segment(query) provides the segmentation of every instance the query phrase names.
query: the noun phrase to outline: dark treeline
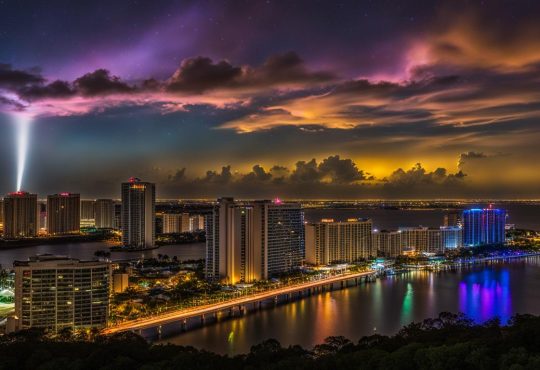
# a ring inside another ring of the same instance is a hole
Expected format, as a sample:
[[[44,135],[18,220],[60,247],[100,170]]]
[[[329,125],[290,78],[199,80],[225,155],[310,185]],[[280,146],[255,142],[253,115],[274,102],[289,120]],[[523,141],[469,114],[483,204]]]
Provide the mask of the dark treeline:
[[[255,369],[307,369],[311,370],[360,369],[476,369],[540,369],[540,317],[529,315],[518,315],[512,318],[507,326],[502,326],[498,320],[493,320],[478,326],[463,315],[441,313],[438,318],[410,324],[391,337],[379,335],[366,336],[354,343],[343,337],[330,337],[310,350],[297,346],[283,347],[276,341],[271,339],[252,347],[248,354],[229,357],[187,347],[171,345],[151,345],[135,334],[127,333],[107,337],[91,333],[74,335],[68,332],[62,333],[53,338],[43,336],[40,332],[33,330],[2,337],[0,344],[0,369],[58,370],[63,369],[113,369],[117,370],[154,369],[218,369],[222,370]]]

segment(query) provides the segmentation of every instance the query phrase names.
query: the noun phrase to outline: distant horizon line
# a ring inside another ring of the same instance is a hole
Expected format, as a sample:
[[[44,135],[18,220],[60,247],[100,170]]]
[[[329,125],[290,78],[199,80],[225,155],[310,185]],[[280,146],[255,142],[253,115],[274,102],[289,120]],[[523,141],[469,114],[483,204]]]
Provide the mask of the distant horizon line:
[[[350,198],[346,199],[330,198],[293,198],[279,197],[280,200],[288,202],[299,202],[306,203],[313,202],[336,203],[345,203],[356,202],[360,203],[377,202],[388,202],[392,203],[403,202],[410,202],[419,203],[423,202],[442,203],[467,203],[478,202],[482,203],[497,202],[512,202],[517,203],[528,202],[532,202],[536,203],[540,202],[540,198],[452,198]],[[217,196],[219,197],[201,198],[156,198],[156,203],[161,202],[214,202],[221,198],[231,197],[232,196]],[[276,198],[274,197],[232,197],[236,200],[241,201],[264,200],[271,200]],[[80,197],[81,201],[94,201],[100,199],[109,199],[115,201],[120,201],[121,197],[90,197],[86,198]],[[38,198],[39,202],[47,199],[45,198]],[[47,194],[47,196],[59,194],[61,193],[55,193],[53,194]],[[30,194],[35,194],[39,195],[39,193],[27,192]],[[76,194],[80,195],[82,194],[74,192],[70,194]],[[7,193],[2,199],[11,194]]]

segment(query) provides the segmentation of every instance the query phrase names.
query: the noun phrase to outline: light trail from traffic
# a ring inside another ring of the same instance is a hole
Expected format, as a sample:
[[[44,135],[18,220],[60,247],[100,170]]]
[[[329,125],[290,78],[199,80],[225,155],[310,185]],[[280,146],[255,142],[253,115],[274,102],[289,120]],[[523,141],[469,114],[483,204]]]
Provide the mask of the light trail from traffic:
[[[210,314],[237,306],[244,305],[273,298],[277,296],[287,294],[353,279],[374,275],[376,271],[370,271],[366,272],[345,274],[310,282],[285,287],[234,299],[223,302],[206,305],[190,309],[184,309],[162,314],[156,316],[143,318],[127,321],[111,327],[107,328],[102,331],[105,334],[112,334],[120,332],[146,329],[199,316]]]

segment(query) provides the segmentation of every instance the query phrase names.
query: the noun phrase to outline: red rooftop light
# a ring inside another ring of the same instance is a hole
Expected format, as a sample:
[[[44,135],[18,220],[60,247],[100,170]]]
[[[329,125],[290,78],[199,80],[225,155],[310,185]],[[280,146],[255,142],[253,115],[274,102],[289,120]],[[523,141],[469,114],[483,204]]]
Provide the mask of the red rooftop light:
[[[12,196],[21,196],[27,194],[27,192],[23,191],[18,191],[14,192],[10,192],[9,195]]]

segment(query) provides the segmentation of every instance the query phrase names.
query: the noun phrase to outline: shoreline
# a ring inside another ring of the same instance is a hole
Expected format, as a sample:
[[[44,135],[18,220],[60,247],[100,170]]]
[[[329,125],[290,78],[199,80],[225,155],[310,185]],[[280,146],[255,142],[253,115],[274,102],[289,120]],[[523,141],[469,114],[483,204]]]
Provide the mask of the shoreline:
[[[415,265],[403,265],[402,269],[410,271],[423,270],[437,271],[450,269],[452,268],[468,266],[472,265],[485,263],[495,261],[501,261],[518,259],[531,257],[540,256],[540,252],[532,252],[518,255],[490,256],[492,257],[473,258],[462,260],[457,260],[445,263],[437,264]]]
[[[8,242],[4,241],[0,242],[0,250],[10,250],[27,248],[34,247],[38,247],[44,245],[80,244],[85,243],[107,243],[107,239],[95,238],[91,238],[87,239],[83,238],[74,237],[72,238],[64,238],[58,239],[54,238],[48,239],[41,239],[33,241],[29,241],[19,242],[18,241]]]

